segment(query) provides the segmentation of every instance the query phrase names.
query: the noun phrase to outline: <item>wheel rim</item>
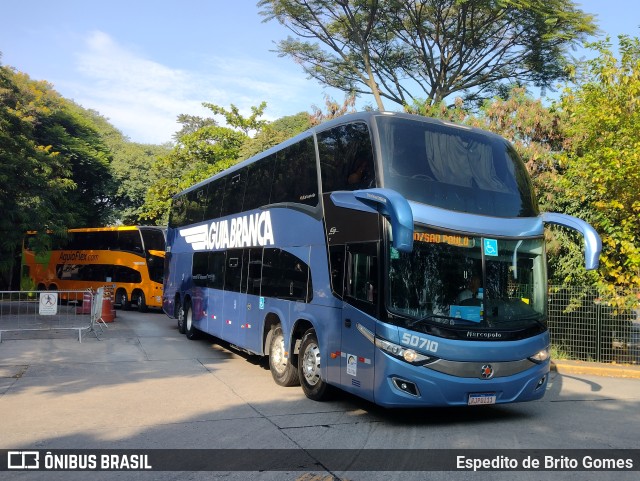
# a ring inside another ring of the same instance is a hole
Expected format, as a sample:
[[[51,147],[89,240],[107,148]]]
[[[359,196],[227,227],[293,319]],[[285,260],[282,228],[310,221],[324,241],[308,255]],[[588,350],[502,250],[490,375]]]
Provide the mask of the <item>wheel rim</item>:
[[[320,380],[320,351],[318,345],[314,343],[310,343],[307,347],[304,353],[302,364],[302,369],[304,378],[307,384],[314,387]]]
[[[186,327],[187,331],[191,330],[192,324],[192,310],[190,309],[188,309],[186,316]]]
[[[126,293],[121,293],[120,300],[120,304],[123,306],[127,304],[127,297]]]
[[[275,338],[270,354],[270,358],[273,366],[276,371],[280,374],[284,373],[286,369],[287,365],[287,360],[285,355],[284,338],[282,334],[278,334]]]

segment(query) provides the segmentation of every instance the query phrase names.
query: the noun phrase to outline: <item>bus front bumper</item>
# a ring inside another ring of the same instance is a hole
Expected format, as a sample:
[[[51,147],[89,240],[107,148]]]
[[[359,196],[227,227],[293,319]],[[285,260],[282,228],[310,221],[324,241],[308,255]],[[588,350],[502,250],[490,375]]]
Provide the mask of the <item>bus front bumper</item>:
[[[550,359],[540,364],[530,363],[527,369],[508,375],[494,376],[495,369],[506,363],[478,363],[453,363],[449,361],[450,365],[459,364],[461,376],[432,369],[427,366],[414,366],[377,350],[375,362],[375,385],[374,394],[376,403],[388,407],[453,406],[499,404],[530,401],[542,398],[546,389],[550,367]]]

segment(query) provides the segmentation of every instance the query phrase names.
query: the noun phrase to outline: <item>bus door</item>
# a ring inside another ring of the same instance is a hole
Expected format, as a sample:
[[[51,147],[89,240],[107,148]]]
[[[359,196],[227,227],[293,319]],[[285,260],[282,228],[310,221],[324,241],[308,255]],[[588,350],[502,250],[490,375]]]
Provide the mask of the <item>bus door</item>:
[[[209,252],[208,261],[208,268],[207,283],[208,291],[207,314],[207,332],[215,336],[222,338],[223,334],[224,312],[224,290],[226,259],[226,251]]]
[[[265,315],[264,304],[264,299],[260,297],[261,293],[261,280],[262,272],[263,252],[263,248],[252,248],[250,249],[245,249],[243,260],[243,277],[241,290],[245,294],[245,319],[244,323],[240,325],[239,340],[239,345],[253,352],[261,352],[263,348],[262,343],[262,327]]]
[[[373,335],[375,331],[375,320],[378,314],[379,280],[378,257],[378,243],[355,243],[346,245],[344,300],[342,319],[341,358],[341,384],[344,389],[373,401],[374,373],[374,344],[365,334]]]
[[[240,331],[246,320],[246,312],[247,298],[246,289],[242,289],[243,271],[243,249],[227,250],[225,273],[223,305],[222,333],[221,337],[228,342],[242,346],[240,335]]]

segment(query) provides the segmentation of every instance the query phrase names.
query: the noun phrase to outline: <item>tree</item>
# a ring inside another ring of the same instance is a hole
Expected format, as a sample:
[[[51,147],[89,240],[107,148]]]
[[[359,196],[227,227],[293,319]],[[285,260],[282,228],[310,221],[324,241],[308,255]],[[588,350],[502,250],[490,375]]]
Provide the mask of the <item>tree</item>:
[[[109,166],[111,176],[113,180],[110,195],[110,199],[113,221],[128,225],[144,224],[145,220],[141,218],[141,210],[149,185],[157,180],[158,172],[153,169],[153,164],[157,158],[168,154],[172,148],[171,144],[160,145],[144,144],[132,142],[121,132],[108,122],[108,120],[96,111],[83,109],[82,113],[91,123],[108,149],[112,159]]]
[[[454,94],[478,101],[504,91],[506,86],[528,83],[544,88],[552,87],[553,82],[566,76],[567,50],[595,32],[593,17],[580,11],[571,0],[259,0],[258,5],[266,21],[275,19],[297,35],[278,42],[276,51],[282,56],[288,56],[301,65],[307,74],[321,83],[351,93],[373,95],[378,109],[384,110],[384,98],[405,107],[420,98],[436,105]]]
[[[111,219],[112,210],[111,195],[113,185],[109,165],[111,161],[110,153],[90,118],[84,109],[73,102],[62,97],[47,82],[31,80],[28,75],[6,68],[4,72],[10,72],[10,81],[16,89],[16,97],[15,110],[16,114],[29,121],[31,126],[30,138],[35,145],[46,149],[54,155],[58,164],[52,175],[65,178],[73,187],[55,202],[50,202],[50,209],[69,214],[70,223],[66,227],[87,227],[103,225]]]
[[[566,115],[564,152],[560,159],[564,171],[559,184],[556,202],[558,209],[581,217],[590,222],[600,234],[603,241],[600,274],[601,282],[611,286],[640,287],[640,165],[640,58],[640,39],[619,36],[620,59],[614,57],[609,39],[589,45],[600,53],[598,57],[583,63],[579,69],[575,87],[565,89],[561,99],[561,106]]]
[[[15,259],[14,254],[20,245],[25,232],[31,230],[62,232],[72,219],[72,214],[66,210],[59,210],[59,206],[64,204],[65,196],[77,186],[70,178],[70,169],[59,155],[48,146],[43,146],[35,141],[35,129],[38,115],[34,106],[26,102],[22,92],[15,82],[15,72],[8,67],[0,66],[0,208],[3,213],[0,219],[0,273],[4,277],[6,285],[11,285],[11,274]],[[46,90],[36,90],[34,91],[46,95]]]
[[[227,127],[220,126],[214,118],[204,119],[188,116],[178,118],[186,123],[181,130],[182,134],[177,140],[177,144],[170,153],[158,159],[153,166],[153,170],[157,172],[157,179],[148,189],[144,204],[140,210],[142,218],[160,224],[167,224],[170,201],[175,194],[235,164],[240,158],[240,150],[249,138],[249,132],[259,133],[265,125],[265,121],[259,119],[267,105],[263,102],[260,106],[251,108],[252,114],[248,117],[242,116],[234,105],[227,109],[208,103],[203,104],[216,115],[221,115],[226,119]]]
[[[348,113],[352,113],[356,112],[355,105],[356,99],[355,95],[352,94],[345,97],[345,99],[342,104],[340,104],[327,95],[325,98],[325,113],[318,107],[314,105],[312,107],[313,112],[311,116],[311,122],[314,126],[326,121],[339,117]]]
[[[307,130],[313,126],[312,120],[310,116],[307,112],[301,112],[291,116],[286,116],[276,120],[263,126],[259,132],[253,137],[246,140],[239,152],[239,158],[243,160],[266,150]]]
[[[75,188],[67,192],[63,204],[56,206],[61,210],[68,209],[74,216],[73,223],[68,227],[98,227],[114,221],[113,194],[116,187],[110,168],[112,158],[111,153],[92,123],[84,114],[83,109],[70,101],[60,97],[61,105],[49,114],[41,117],[35,129],[36,140],[42,145],[49,146],[69,168],[71,178],[75,184]]]

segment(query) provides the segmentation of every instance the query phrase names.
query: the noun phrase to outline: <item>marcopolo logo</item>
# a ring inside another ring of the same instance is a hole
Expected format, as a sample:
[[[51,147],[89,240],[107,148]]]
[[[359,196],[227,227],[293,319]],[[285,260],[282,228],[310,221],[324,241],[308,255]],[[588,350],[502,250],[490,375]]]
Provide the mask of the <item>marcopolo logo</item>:
[[[230,248],[253,247],[274,245],[274,238],[271,219],[269,210],[263,212],[214,222],[180,230],[180,235],[192,246],[193,250],[213,250]]]

